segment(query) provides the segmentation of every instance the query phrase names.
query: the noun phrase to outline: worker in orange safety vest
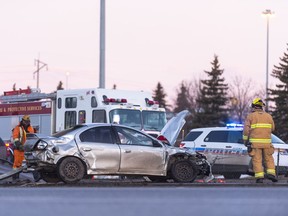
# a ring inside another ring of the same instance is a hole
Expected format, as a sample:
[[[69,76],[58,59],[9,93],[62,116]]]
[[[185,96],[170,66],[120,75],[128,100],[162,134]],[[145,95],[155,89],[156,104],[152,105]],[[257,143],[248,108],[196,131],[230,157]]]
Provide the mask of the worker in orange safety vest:
[[[17,126],[13,129],[12,136],[14,144],[14,158],[13,169],[16,169],[22,166],[22,163],[24,159],[24,145],[26,141],[26,133],[34,133],[34,130],[30,123],[30,116],[28,115],[24,115],[22,119]],[[19,179],[19,175],[15,177]]]
[[[274,148],[271,142],[271,134],[275,127],[273,119],[271,115],[264,111],[265,104],[261,98],[255,98],[252,103],[252,113],[248,114],[245,123],[243,131],[243,140],[245,145],[250,147],[248,149],[248,153],[252,158],[253,170],[255,174],[256,183],[263,183],[264,177],[263,160],[266,167],[266,177],[273,182],[277,182],[278,181],[275,175],[275,166],[273,156]]]

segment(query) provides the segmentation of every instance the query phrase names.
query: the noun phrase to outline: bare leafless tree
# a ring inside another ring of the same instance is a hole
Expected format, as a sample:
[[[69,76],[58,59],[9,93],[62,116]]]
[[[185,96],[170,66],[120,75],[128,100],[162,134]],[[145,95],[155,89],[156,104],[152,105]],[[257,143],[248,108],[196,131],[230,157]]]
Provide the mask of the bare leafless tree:
[[[244,79],[243,77],[237,76],[233,78],[232,82],[229,87],[230,107],[231,112],[232,112],[230,116],[235,121],[240,122],[238,123],[243,123],[245,118],[249,112],[252,100],[256,97],[261,97],[265,94],[263,89],[258,89],[252,81],[251,79]]]

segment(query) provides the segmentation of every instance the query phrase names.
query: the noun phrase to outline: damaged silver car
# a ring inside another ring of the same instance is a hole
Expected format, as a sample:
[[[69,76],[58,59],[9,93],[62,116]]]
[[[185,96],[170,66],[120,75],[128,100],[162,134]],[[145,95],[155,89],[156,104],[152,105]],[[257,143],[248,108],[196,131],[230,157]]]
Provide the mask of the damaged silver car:
[[[100,175],[147,176],[153,181],[164,181],[171,179],[177,182],[193,182],[199,176],[211,176],[211,168],[209,163],[204,155],[196,152],[191,152],[173,146],[179,132],[166,137],[169,142],[169,144],[163,142],[138,130],[129,127],[116,124],[95,123],[93,124],[82,124],[55,134],[50,137],[35,139],[29,139],[25,145],[25,156],[27,169],[31,171],[38,171],[45,182],[57,182],[62,181],[66,183],[76,183],[87,176]],[[183,112],[178,115],[172,122],[168,122],[172,126],[177,125],[182,128],[183,124],[183,120],[187,113]],[[171,128],[167,126],[162,134]]]

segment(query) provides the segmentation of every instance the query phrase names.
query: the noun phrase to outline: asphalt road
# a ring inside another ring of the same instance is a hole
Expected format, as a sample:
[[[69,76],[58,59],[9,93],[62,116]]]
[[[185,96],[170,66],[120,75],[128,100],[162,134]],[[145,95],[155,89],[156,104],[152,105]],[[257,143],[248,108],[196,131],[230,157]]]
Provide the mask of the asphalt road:
[[[155,183],[149,182],[144,179],[96,179],[84,180],[74,185],[68,185],[63,183],[53,184],[48,184],[42,181],[36,183],[30,173],[21,173],[19,182],[13,182],[11,178],[0,181],[0,208],[1,215],[10,216],[19,214],[33,216],[67,215],[71,216],[88,215],[98,215],[113,216],[117,215],[130,216],[154,215],[177,216],[195,215],[206,216],[230,215],[235,216],[253,216],[257,215],[268,216],[274,215],[281,216],[287,215],[288,193],[288,187],[287,178],[280,178],[279,182],[275,183],[265,180],[264,184],[256,184],[253,178],[244,178],[237,180],[226,180],[218,177],[209,183],[204,183],[200,180],[187,184],[171,183]],[[0,173],[8,171],[12,168],[7,165],[0,164]]]
[[[206,216],[210,215],[217,216],[229,215],[238,216],[256,216],[254,215],[269,216],[273,215],[282,216],[287,215],[287,210],[288,198],[287,200],[288,187],[261,188],[257,187],[178,187],[171,186],[167,187],[152,187],[147,187],[52,187],[44,187],[38,188],[32,187],[18,187],[0,188],[0,201],[1,215],[9,216],[18,214],[21,215],[38,216],[63,215],[75,216],[84,215],[98,215],[113,216],[117,215],[130,216],[155,215],[176,216],[197,215]]]

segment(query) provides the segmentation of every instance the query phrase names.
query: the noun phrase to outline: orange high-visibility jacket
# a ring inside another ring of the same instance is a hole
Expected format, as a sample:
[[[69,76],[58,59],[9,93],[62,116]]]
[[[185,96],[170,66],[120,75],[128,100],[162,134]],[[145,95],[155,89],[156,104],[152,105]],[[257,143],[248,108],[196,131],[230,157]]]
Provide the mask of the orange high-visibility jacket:
[[[255,111],[249,114],[246,119],[243,131],[243,138],[244,142],[249,138],[253,148],[270,148],[271,140],[271,135],[272,131],[274,131],[275,127],[274,122],[272,116],[261,109],[255,109]]]
[[[20,124],[16,126],[13,130],[13,135],[12,133],[13,139],[14,143],[15,141],[19,141],[24,145],[26,141],[26,132],[23,126],[20,126]],[[30,125],[27,129],[28,132],[30,133],[34,133],[34,130],[32,126]]]

